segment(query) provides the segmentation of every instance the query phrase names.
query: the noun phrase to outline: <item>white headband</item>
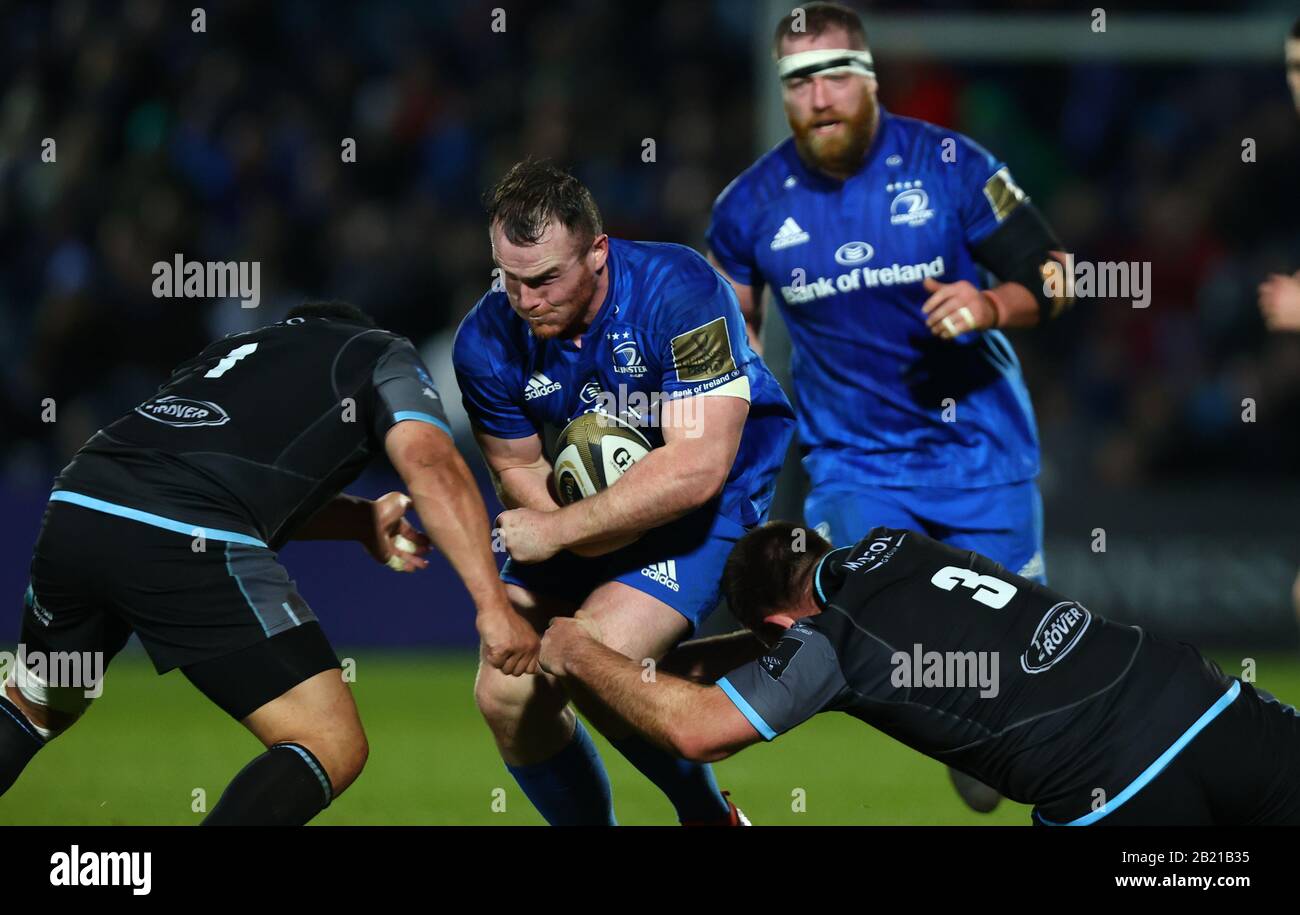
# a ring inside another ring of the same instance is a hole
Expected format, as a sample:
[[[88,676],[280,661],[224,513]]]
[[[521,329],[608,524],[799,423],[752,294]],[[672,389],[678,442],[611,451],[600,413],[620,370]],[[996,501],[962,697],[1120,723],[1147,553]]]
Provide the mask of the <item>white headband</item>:
[[[864,50],[840,49],[817,49],[798,52],[778,59],[778,73],[781,80],[808,76],[846,72],[875,77],[874,64],[871,52]]]

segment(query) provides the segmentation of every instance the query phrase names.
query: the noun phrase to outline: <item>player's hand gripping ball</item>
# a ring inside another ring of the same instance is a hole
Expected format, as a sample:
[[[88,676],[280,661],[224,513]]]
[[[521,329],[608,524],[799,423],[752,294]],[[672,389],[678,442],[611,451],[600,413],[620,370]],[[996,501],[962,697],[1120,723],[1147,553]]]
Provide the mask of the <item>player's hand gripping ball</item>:
[[[552,474],[555,494],[561,505],[568,505],[604,490],[617,481],[635,463],[651,451],[653,446],[635,426],[619,418],[598,412],[588,412],[573,419],[560,434],[556,444],[557,455]],[[642,535],[635,533],[568,548],[572,553],[588,558],[609,553],[635,542]]]
[[[407,571],[407,560],[403,554],[415,554],[418,548],[416,544],[400,534],[392,539],[392,546],[395,552],[387,560],[386,564],[395,571],[402,572]]]
[[[407,522],[404,516],[411,504],[411,498],[404,493],[390,492],[371,503],[371,528],[364,543],[373,558],[397,572],[411,572],[428,567],[428,562],[421,557],[430,550],[430,540]]]

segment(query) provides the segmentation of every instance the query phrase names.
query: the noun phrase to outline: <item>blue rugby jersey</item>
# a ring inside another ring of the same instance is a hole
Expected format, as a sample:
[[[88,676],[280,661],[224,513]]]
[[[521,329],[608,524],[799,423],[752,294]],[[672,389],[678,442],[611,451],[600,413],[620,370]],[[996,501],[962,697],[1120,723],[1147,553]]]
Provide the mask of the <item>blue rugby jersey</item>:
[[[572,340],[539,340],[510,306],[504,290],[485,294],[459,326],[454,346],[454,365],[466,410],[476,427],[499,438],[520,438],[565,426],[575,416],[598,409],[617,414],[629,411],[651,422],[657,400],[705,394],[722,388],[748,396],[750,408],[739,449],[722,494],[719,512],[743,525],[752,526],[765,518],[794,423],[793,409],[770,371],[748,344],[742,316],[731,286],[695,251],[679,245],[609,239],[609,284],[605,299],[579,348]],[[641,430],[655,447],[664,442],[656,425],[641,425]]]
[[[843,183],[812,171],[800,160],[791,137],[767,153],[723,191],[715,203],[707,241],[718,262],[737,283],[770,287],[790,330],[804,464],[814,485],[866,482],[872,485],[982,487],[1032,479],[1038,473],[1038,443],[1031,403],[1014,351],[1001,332],[968,333],[947,342],[931,335],[922,313],[927,275],[947,284],[963,279],[984,286],[970,249],[992,233],[1023,196],[1003,164],[967,137],[922,121],[892,115],[881,109],[879,128],[860,170]]]

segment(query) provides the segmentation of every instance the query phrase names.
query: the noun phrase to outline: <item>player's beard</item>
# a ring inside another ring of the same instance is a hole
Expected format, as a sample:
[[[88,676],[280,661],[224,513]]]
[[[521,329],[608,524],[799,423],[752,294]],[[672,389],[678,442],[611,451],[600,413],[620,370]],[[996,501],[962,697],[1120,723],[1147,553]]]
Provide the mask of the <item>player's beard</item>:
[[[595,295],[597,283],[596,272],[584,271],[568,301],[562,307],[553,307],[553,313],[547,316],[551,320],[538,324],[528,322],[534,337],[540,339],[570,339],[581,334],[588,327],[586,319]],[[572,317],[565,324],[555,320],[557,313],[571,313]]]
[[[841,115],[837,113],[812,115],[807,121],[791,124],[797,151],[806,163],[819,170],[832,175],[850,175],[858,170],[872,141],[876,124],[876,105],[871,95],[864,92],[863,100],[857,111],[849,115]],[[840,132],[829,135],[819,135],[813,125],[831,118],[841,120],[843,128]]]

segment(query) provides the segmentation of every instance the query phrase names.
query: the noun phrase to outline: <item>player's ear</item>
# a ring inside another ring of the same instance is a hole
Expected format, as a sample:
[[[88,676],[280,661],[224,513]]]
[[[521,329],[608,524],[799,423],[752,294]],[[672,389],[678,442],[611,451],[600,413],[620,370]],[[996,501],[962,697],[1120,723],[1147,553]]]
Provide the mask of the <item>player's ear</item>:
[[[779,612],[765,616],[763,622],[769,626],[778,626],[783,630],[791,628],[795,623],[795,619],[787,613]]]
[[[608,255],[608,235],[603,233],[594,238],[586,254],[587,267],[594,273],[600,271],[605,265]]]

